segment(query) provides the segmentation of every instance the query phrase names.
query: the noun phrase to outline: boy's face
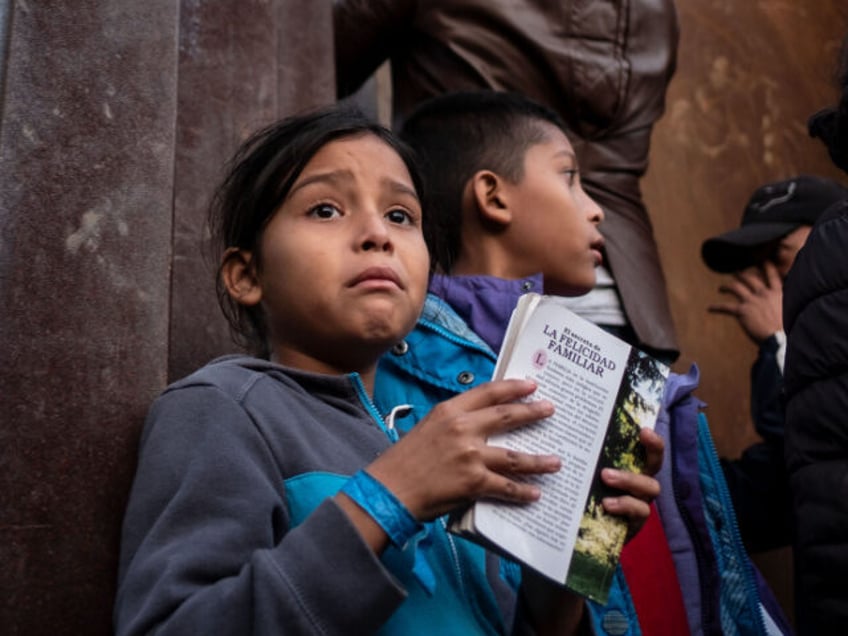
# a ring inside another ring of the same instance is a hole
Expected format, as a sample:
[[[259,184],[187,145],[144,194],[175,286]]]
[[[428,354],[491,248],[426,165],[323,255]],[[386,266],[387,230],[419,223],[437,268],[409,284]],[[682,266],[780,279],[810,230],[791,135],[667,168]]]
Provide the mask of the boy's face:
[[[562,295],[579,295],[587,292],[596,284],[595,268],[601,264],[603,240],[597,226],[604,217],[600,207],[586,194],[581,185],[576,158],[572,147],[566,136],[555,126],[545,123],[546,140],[529,147],[525,155],[523,178],[517,183],[507,183],[508,200],[514,214],[510,228],[513,253],[521,270],[515,271],[520,276],[541,272],[544,276],[546,293]]]
[[[304,168],[286,199],[264,230],[261,240],[261,268],[258,274],[262,304],[267,317],[272,357],[281,364],[326,373],[360,371],[374,365],[379,355],[402,338],[413,327],[423,305],[430,263],[421,228],[421,207],[407,167],[393,149],[371,134],[333,141],[322,148]]]

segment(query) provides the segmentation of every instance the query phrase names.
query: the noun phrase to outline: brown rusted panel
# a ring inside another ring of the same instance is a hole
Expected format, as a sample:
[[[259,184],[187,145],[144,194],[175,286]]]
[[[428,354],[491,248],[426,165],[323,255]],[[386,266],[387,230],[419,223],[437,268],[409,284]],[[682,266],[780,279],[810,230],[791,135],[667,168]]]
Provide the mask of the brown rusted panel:
[[[235,351],[213,294],[214,264],[208,260],[204,243],[205,216],[209,198],[221,175],[222,166],[236,148],[251,132],[279,117],[334,99],[334,84],[330,3],[283,1],[276,2],[227,0],[213,3],[194,0],[183,2],[181,14],[179,92],[175,184],[175,224],[171,338],[170,379],[177,379],[219,354]]]
[[[281,27],[278,54],[280,65],[278,69],[279,84],[278,88],[280,115],[285,115],[305,109],[330,103],[335,101],[334,53],[332,31],[332,2],[299,2],[295,0],[289,0],[278,5],[278,14]]]
[[[207,197],[224,160],[249,132],[279,115],[329,100],[333,84],[329,3],[231,2],[98,0],[21,2],[3,12],[2,82],[6,89],[2,103],[0,219],[0,338],[0,590],[0,631],[4,634],[110,634],[120,519],[134,468],[138,434],[150,401],[167,383],[169,361],[177,376],[229,347],[211,292],[211,280],[198,252]],[[305,50],[293,61],[278,59],[295,36]],[[313,80],[300,67],[308,63]]]
[[[0,631],[5,634],[109,634],[119,526],[132,471],[139,426],[151,399],[164,386],[167,355],[168,292],[171,237],[177,6],[173,0],[140,3],[128,0],[14,2],[8,50],[2,60],[6,89],[2,114],[0,214],[0,428]]]
[[[233,350],[225,324],[217,307],[214,294],[214,268],[205,254],[205,215],[211,193],[222,173],[222,166],[236,147],[253,129],[270,121],[276,112],[277,27],[272,4],[261,0],[208,2],[189,0],[182,3],[180,21],[180,61],[175,169],[174,214],[174,252],[172,297],[171,350],[169,364],[169,379],[174,380],[185,375],[216,355]]]

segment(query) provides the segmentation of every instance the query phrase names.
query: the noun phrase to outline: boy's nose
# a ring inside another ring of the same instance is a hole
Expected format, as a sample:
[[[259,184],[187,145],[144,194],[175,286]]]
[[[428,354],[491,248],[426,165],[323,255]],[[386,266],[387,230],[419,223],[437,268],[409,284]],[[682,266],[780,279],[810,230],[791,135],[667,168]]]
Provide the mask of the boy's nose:
[[[587,194],[585,195],[588,215],[592,223],[599,224],[604,220],[604,213],[601,207]]]

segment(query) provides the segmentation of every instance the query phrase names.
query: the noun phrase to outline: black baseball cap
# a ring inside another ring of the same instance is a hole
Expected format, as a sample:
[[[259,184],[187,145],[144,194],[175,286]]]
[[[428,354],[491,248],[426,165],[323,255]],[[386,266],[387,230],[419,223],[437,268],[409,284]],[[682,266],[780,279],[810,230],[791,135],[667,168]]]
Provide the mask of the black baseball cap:
[[[735,272],[760,262],[768,256],[769,249],[774,243],[800,226],[813,225],[819,216],[834,203],[848,198],[848,189],[833,180],[814,176],[801,175],[793,178],[760,186],[751,196],[744,210],[740,227],[704,241],[702,248],[702,258],[710,269],[722,273]]]

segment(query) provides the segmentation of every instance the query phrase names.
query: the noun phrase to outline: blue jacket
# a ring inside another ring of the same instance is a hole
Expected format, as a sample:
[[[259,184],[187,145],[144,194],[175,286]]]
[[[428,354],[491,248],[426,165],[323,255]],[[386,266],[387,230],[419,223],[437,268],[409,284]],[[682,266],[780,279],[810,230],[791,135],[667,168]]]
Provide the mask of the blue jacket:
[[[657,503],[663,525],[671,545],[693,634],[749,634],[788,633],[789,629],[777,603],[757,575],[742,546],[717,457],[705,421],[699,423],[701,403],[691,394],[697,385],[697,368],[685,376],[671,375],[657,428],[670,444],[659,478],[668,501],[661,498]],[[381,360],[375,387],[375,403],[384,410],[398,404],[410,404],[414,410],[398,425],[405,431],[425,416],[435,404],[490,379],[497,356],[443,300],[429,294],[420,321],[411,334]],[[619,567],[606,606],[589,603],[594,631],[599,634],[625,634],[636,636],[642,633],[623,573]],[[771,619],[763,620],[760,595],[765,597],[764,606],[775,616]],[[746,581],[742,588],[729,588],[726,581]],[[767,622],[777,624],[778,631],[767,631]],[[709,505],[716,500],[723,505]]]

